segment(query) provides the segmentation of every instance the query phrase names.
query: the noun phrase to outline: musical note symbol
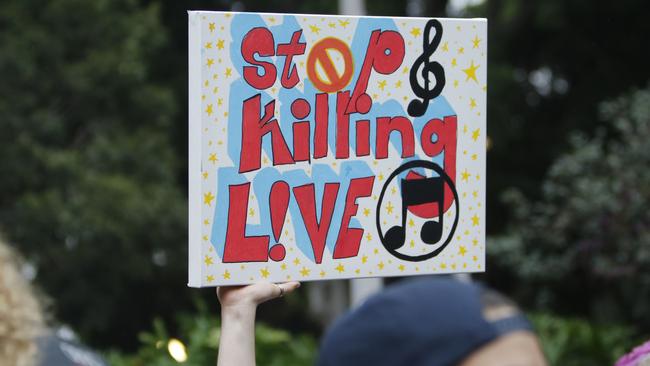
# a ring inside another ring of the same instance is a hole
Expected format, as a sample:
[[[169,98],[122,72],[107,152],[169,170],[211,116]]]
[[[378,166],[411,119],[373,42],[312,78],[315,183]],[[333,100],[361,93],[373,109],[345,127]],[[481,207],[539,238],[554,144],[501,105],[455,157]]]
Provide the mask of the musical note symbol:
[[[405,231],[407,214],[407,209],[411,206],[429,203],[437,203],[439,221],[430,220],[424,223],[421,230],[420,235],[423,242],[427,244],[434,244],[441,240],[443,229],[443,221],[444,181],[442,177],[431,177],[422,179],[401,179],[402,212],[401,225],[396,225],[392,227],[386,232],[385,239],[386,245],[391,249],[396,250],[404,245],[406,235]]]
[[[410,116],[417,117],[421,116],[426,112],[430,100],[440,95],[445,85],[445,76],[444,69],[441,64],[435,61],[430,61],[430,58],[437,48],[442,38],[443,29],[441,23],[435,19],[431,19],[426,23],[423,38],[423,52],[415,61],[410,71],[410,75],[409,79],[411,87],[415,95],[424,100],[413,99],[409,104],[407,110]],[[429,74],[433,74],[435,78],[432,89],[429,89]],[[420,73],[424,82],[424,86],[421,86],[418,80],[418,70],[422,69]],[[430,40],[430,32],[433,27],[435,30],[434,38]]]

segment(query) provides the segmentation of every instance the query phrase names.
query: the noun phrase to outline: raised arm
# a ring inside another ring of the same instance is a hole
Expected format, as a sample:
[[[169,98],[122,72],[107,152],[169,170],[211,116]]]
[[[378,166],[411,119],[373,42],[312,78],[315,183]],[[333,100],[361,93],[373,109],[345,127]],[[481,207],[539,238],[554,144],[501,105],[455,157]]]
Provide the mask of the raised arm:
[[[293,291],[300,286],[300,282],[288,282],[283,284],[261,283],[245,286],[219,287],[217,293],[221,306],[221,330],[217,366],[228,366],[232,365],[243,366],[255,366],[255,335],[254,330],[257,305],[269,300],[282,296]]]

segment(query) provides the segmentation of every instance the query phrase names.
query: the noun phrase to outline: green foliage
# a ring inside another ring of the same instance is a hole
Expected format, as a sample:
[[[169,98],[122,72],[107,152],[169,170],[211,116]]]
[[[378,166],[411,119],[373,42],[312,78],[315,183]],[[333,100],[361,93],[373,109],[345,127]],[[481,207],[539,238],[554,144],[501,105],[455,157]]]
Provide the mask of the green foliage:
[[[158,9],[154,6],[143,7],[134,0],[59,0],[55,1],[0,1],[0,131],[0,227],[37,268],[37,282],[54,300],[54,317],[70,324],[93,344],[117,342],[128,344],[139,330],[147,326],[155,313],[165,313],[188,302],[184,287],[186,273],[185,258],[186,205],[183,186],[177,181],[180,158],[173,148],[171,128],[178,110],[170,89],[154,79],[151,69],[159,49],[166,41],[165,30],[158,21]]]
[[[317,346],[313,337],[305,334],[297,335],[258,323],[255,330],[256,344],[256,364],[273,366],[292,365],[309,365],[314,363]],[[218,318],[208,314],[204,307],[200,307],[199,311],[195,314],[180,315],[177,320],[180,325],[178,338],[186,345],[188,359],[183,365],[194,366],[199,366],[215,364],[217,355],[220,332]],[[128,355],[115,351],[107,355],[110,365],[119,366],[173,366],[178,364],[169,354],[167,348],[168,341],[173,337],[160,319],[156,319],[150,332],[141,333],[139,338],[141,345],[135,354]]]
[[[543,185],[543,200],[532,204],[515,190],[506,195],[516,216],[507,235],[495,238],[488,246],[491,261],[499,268],[507,270],[519,280],[518,290],[521,298],[534,300],[533,305],[544,307],[550,306],[562,312],[581,313],[598,320],[628,322],[646,331],[650,330],[650,319],[647,314],[650,303],[650,214],[648,207],[650,200],[650,90],[640,90],[601,106],[602,117],[614,138],[605,139],[603,130],[591,139],[577,134],[573,136],[571,151],[557,160]]]
[[[579,130],[590,136],[599,127],[597,105],[603,101],[617,97],[634,87],[641,88],[650,80],[650,68],[646,67],[646,60],[638,55],[638,45],[644,43],[643,34],[650,34],[650,23],[644,19],[650,8],[650,2],[635,0],[605,1],[579,0],[555,0],[533,1],[511,0],[486,0],[465,15],[488,17],[489,63],[487,89],[488,134],[492,143],[488,153],[487,180],[488,197],[496,197],[511,186],[518,189],[529,199],[539,199],[542,193],[539,184],[556,158],[570,147],[567,137],[570,132]],[[490,233],[501,233],[511,218],[507,205],[492,199],[487,207]],[[635,32],[625,32],[631,25]]]
[[[585,320],[574,318],[563,318],[547,314],[535,314],[531,318],[540,339],[545,354],[550,365],[574,366],[611,365],[626,352],[639,342],[634,342],[633,331],[630,327],[616,325],[597,325]]]

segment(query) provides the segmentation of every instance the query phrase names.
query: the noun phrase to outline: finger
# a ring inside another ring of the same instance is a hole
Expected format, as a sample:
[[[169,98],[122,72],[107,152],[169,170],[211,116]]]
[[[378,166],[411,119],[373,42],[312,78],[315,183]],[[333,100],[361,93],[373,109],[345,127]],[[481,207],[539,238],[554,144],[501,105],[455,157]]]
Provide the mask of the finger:
[[[276,285],[278,289],[276,298],[277,297],[283,296],[294,291],[295,290],[300,287],[301,283],[296,281],[292,281],[290,282],[282,283],[276,284]]]

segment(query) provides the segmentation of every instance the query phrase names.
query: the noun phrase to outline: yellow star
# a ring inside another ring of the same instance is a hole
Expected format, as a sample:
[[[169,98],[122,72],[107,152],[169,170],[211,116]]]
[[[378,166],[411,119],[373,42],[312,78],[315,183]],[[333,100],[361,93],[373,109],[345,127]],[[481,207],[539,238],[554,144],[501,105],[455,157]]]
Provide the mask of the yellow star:
[[[208,106],[207,106],[205,111],[208,115],[208,117],[209,115],[210,117],[213,112],[213,106],[212,104],[208,104]]]
[[[287,267],[285,263],[284,262],[281,266],[282,271],[283,270],[286,270]]]
[[[255,211],[254,208],[250,208],[249,211],[249,216],[251,216],[251,217],[255,215]]]
[[[345,268],[340,262],[336,268],[335,268],[339,273],[343,273],[345,269]]]
[[[230,279],[231,275],[230,277],[230,274],[228,270],[225,270],[225,271],[222,275],[224,279]]]
[[[454,80],[453,85],[454,87],[458,87],[459,83],[458,80]]]
[[[348,20],[342,21],[343,20],[338,20],[339,24],[344,28],[346,28],[349,23],[349,21]]]
[[[214,63],[214,59],[208,58],[207,61],[206,65],[208,66],[206,67],[211,67]]]
[[[295,258],[293,262],[296,266],[297,265],[300,264],[300,260],[297,258]]]
[[[410,218],[408,223],[409,227],[413,227],[414,226],[414,222],[412,218]]]
[[[474,109],[477,106],[476,101],[475,99],[470,97],[470,109]]]
[[[477,160],[477,154],[472,154],[471,157],[472,160]]]
[[[216,158],[216,153],[211,153],[208,160],[214,164],[218,161],[217,156]]]
[[[398,88],[400,88],[402,84],[402,82],[403,81],[399,80],[395,83],[395,87]]]
[[[402,71],[403,75],[404,74],[408,73],[409,69],[407,66],[404,66],[403,70]]]
[[[217,105],[220,106],[223,104],[223,100],[222,98],[218,98],[218,100]]]
[[[469,177],[471,177],[471,176],[470,172],[469,174],[466,168],[465,171],[461,173],[461,180],[464,181],[468,181]]]
[[[319,35],[320,30],[321,30],[318,26],[314,25],[310,25],[309,27],[312,33],[314,33],[318,35]]]
[[[368,257],[367,255],[363,255],[362,258],[362,263],[364,263],[364,265],[367,261]]]
[[[330,28],[334,28],[336,27],[336,23],[332,22],[329,22],[328,25]]]
[[[208,236],[207,235],[203,235],[202,239],[205,241],[208,241]]]
[[[216,47],[220,50],[224,48],[224,40],[222,39],[218,39],[216,46]]]
[[[364,208],[363,212],[364,216],[368,217],[370,213],[370,210],[368,208]]]
[[[326,274],[327,273],[323,270],[321,270],[320,275],[322,277],[324,277]]]
[[[209,28],[210,32],[214,31],[215,29],[215,23],[209,23]]]
[[[377,265],[379,269],[379,270],[383,270],[384,266],[384,265],[383,261],[380,261]]]
[[[386,80],[383,80],[378,82],[378,87],[383,91],[387,83]]]
[[[372,240],[372,236],[369,231],[366,236],[367,241],[371,241]]]
[[[476,246],[478,244],[478,240],[477,239],[473,239],[472,242],[473,246]]]
[[[209,225],[209,223],[210,223],[208,219],[205,219],[203,222],[204,225]]]
[[[310,272],[311,271],[307,268],[303,266],[304,267],[300,270],[300,274],[304,277],[308,276]]]
[[[446,269],[446,267],[447,267],[445,263],[441,263],[440,266],[441,269]]]
[[[374,251],[374,254],[378,254],[379,252],[379,250],[378,249],[374,249],[373,253]]]
[[[204,262],[207,266],[209,266],[213,264],[213,260],[211,256],[205,255]]]
[[[228,77],[230,77],[232,72],[232,69],[230,68],[226,68],[225,76]]]
[[[409,32],[415,37],[416,37],[420,35],[420,28],[418,27],[413,27],[411,31]]]
[[[467,251],[465,247],[461,245],[460,247],[459,245],[459,249],[458,254],[462,256],[464,256],[465,255]]]
[[[480,40],[476,34],[475,37],[472,41],[473,45],[473,48],[479,48],[479,43],[481,42],[481,38]]]
[[[405,267],[403,264],[400,264],[398,267],[400,271],[404,271]]]
[[[473,61],[472,59],[470,66],[466,69],[462,69],[462,71],[466,74],[467,78],[466,77],[466,82],[472,79],[477,83],[478,83],[478,81],[476,75],[476,70],[481,66],[477,65],[474,65]]]
[[[210,174],[206,171],[202,173],[203,178],[206,179],[208,178],[208,174]]]
[[[472,226],[479,226],[479,219],[478,215],[474,214],[475,215],[471,217],[472,222]]]
[[[411,239],[409,244],[411,248],[414,248],[415,247],[415,243],[413,239]]]
[[[449,51],[448,50],[448,42],[445,42],[442,47],[442,50],[445,52]]]
[[[208,275],[206,278],[207,282],[213,282],[214,280],[214,276],[212,275]]]
[[[477,141],[478,138],[480,133],[480,129],[477,129],[472,132],[472,139],[475,141]]]
[[[205,45],[206,50],[207,49],[211,49],[212,48],[212,44],[211,42],[207,42]]]
[[[391,214],[394,208],[395,207],[391,205],[393,204],[389,201],[388,205],[386,207],[387,213],[390,214]]]
[[[477,192],[476,190],[472,192],[472,194],[474,198],[478,198],[478,190]]]
[[[383,173],[380,173],[378,176],[378,178],[380,181],[384,179]]]
[[[464,54],[464,47],[460,47],[457,52],[459,53],[457,54]]]
[[[457,66],[457,62],[456,58],[453,58],[451,62],[452,67],[456,67]]]
[[[260,270],[261,275],[263,278],[267,278],[270,274],[269,269],[268,271],[268,267],[266,267]]]
[[[206,204],[209,206],[211,206],[211,202],[213,201],[215,197],[214,196],[211,192],[207,192],[209,193],[204,194],[204,204]]]
[[[360,274],[360,269],[356,269],[355,272],[356,274]]]

